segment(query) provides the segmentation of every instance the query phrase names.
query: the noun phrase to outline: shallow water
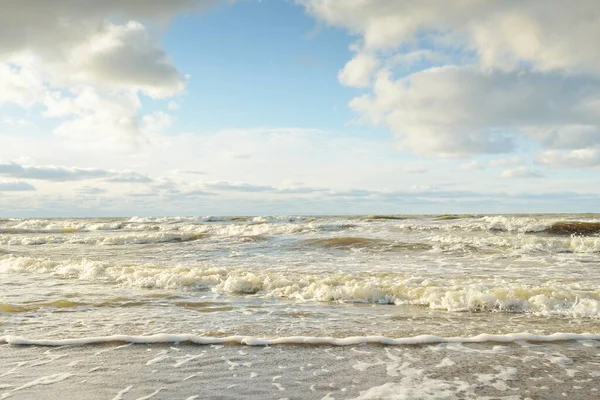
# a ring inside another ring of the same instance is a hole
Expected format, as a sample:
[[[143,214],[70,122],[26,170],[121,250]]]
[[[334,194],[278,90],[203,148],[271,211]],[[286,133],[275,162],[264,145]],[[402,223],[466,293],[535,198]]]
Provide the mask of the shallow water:
[[[38,343],[30,340],[100,343],[115,335],[129,335],[139,342],[153,334],[190,335],[201,338],[245,337],[249,340],[295,338],[287,343],[301,343],[312,340],[336,344],[327,338],[358,337],[358,343],[371,336],[399,339],[425,335],[467,342],[483,334],[503,335],[494,340],[511,342],[535,337],[510,335],[520,332],[536,335],[552,335],[545,346],[585,333],[600,334],[600,234],[592,229],[600,220],[600,215],[578,215],[269,217],[195,217],[76,219],[0,219],[0,343]],[[564,234],[564,228],[569,221],[589,223],[584,234]],[[593,335],[585,340],[598,341]]]
[[[598,342],[574,341],[562,344],[549,343],[542,346],[528,343],[500,344],[489,343],[477,344],[446,343],[421,346],[378,346],[352,345],[340,347],[295,345],[273,346],[259,346],[167,344],[112,344],[86,346],[43,348],[0,345],[3,363],[0,367],[0,399],[54,399],[58,398],[93,399],[336,399],[550,399],[567,397],[571,399],[593,399],[598,397],[600,371]]]

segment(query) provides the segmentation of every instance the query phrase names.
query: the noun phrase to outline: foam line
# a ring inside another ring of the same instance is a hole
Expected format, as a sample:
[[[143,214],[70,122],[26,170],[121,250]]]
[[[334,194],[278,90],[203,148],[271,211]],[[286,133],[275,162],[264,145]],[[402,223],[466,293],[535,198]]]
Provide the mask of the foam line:
[[[74,346],[91,345],[107,343],[135,343],[140,344],[163,343],[180,343],[185,342],[203,345],[218,344],[235,344],[253,346],[284,345],[292,345],[296,344],[311,345],[349,346],[362,344],[411,345],[449,343],[484,343],[488,342],[503,343],[511,343],[519,341],[540,342],[556,342],[582,340],[600,340],[600,333],[556,333],[548,335],[538,335],[524,332],[504,335],[485,334],[469,337],[442,337],[431,335],[422,335],[413,337],[397,338],[391,338],[380,336],[362,336],[341,338],[323,337],[296,336],[273,338],[261,338],[249,336],[210,337],[187,334],[160,334],[145,336],[114,335],[110,336],[77,338],[71,339],[31,339],[14,336],[8,336],[0,337],[0,343],[15,345],[48,346]]]

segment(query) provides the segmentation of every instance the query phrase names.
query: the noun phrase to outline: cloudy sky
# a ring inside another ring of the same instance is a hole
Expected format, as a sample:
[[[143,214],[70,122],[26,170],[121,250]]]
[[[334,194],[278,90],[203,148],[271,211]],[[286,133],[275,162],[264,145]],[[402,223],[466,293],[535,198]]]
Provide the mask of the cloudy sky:
[[[600,5],[598,0],[551,1],[545,0],[175,0],[0,0],[0,203],[0,216],[343,214],[424,213],[593,212],[600,202]]]

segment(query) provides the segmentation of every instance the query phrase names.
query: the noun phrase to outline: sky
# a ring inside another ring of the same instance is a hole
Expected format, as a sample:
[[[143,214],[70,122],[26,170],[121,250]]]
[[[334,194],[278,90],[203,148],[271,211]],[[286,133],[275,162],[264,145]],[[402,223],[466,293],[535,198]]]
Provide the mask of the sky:
[[[0,0],[0,197],[0,216],[13,217],[192,215],[229,215],[519,213],[597,212],[600,201],[600,46],[600,3],[596,0],[553,1],[541,0],[211,0],[77,0]]]

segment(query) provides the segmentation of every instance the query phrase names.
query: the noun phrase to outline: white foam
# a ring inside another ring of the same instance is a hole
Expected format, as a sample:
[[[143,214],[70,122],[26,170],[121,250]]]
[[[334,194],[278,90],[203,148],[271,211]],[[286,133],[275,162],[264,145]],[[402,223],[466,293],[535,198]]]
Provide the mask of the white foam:
[[[401,338],[391,338],[380,336],[361,336],[341,338],[327,337],[296,336],[273,338],[261,338],[250,336],[211,337],[188,334],[160,334],[145,336],[118,335],[69,339],[31,339],[15,336],[8,336],[0,337],[0,343],[15,345],[56,346],[64,346],[89,345],[107,343],[131,343],[140,344],[163,343],[177,343],[186,342],[203,345],[214,345],[235,344],[253,346],[288,345],[316,345],[349,346],[372,344],[388,345],[393,346],[450,343],[514,343],[519,341],[540,342],[554,342],[592,340],[596,341],[600,340],[600,333],[556,333],[548,335],[540,335],[524,332],[500,335],[485,333],[468,337],[443,337],[432,335],[423,335]]]
[[[27,383],[17,388],[13,389],[13,391],[17,391],[31,387],[41,385],[48,385],[56,383],[65,380],[74,375],[75,374],[69,373],[60,373],[41,377],[33,381]]]
[[[55,232],[49,232],[42,235],[0,235],[0,245],[21,246],[52,244],[91,245],[107,246],[145,244],[157,243],[186,242],[200,239],[204,237],[204,234],[191,232],[166,232],[146,233],[142,232],[138,233],[97,235],[91,236],[72,234],[65,235]]]
[[[95,262],[86,259],[60,262],[28,257],[0,256],[0,273],[31,273],[48,274],[59,277],[92,281],[108,281],[131,287],[171,289],[210,289],[217,293],[232,294],[258,294],[264,297],[278,297],[306,301],[330,301],[356,303],[409,304],[450,311],[483,311],[524,312],[542,315],[555,315],[575,317],[600,318],[600,291],[595,287],[556,281],[528,283],[467,277],[451,279],[443,276],[432,278],[383,273],[365,276],[350,273],[333,275],[296,273],[292,271],[274,271],[255,269],[232,269],[207,267],[166,267]]]
[[[203,356],[205,354],[190,355],[192,354],[187,354],[183,357],[176,358],[179,360],[174,364],[173,363],[173,367],[177,368],[181,366],[199,358]]]
[[[128,392],[134,387],[130,385],[125,388],[117,393],[117,395],[111,400],[121,400],[123,399],[123,395]]]
[[[159,393],[166,388],[162,387],[160,388],[146,396],[139,397],[135,400],[145,400],[149,399],[153,397]]]
[[[468,252],[473,249],[477,249],[494,252],[502,251],[504,252],[509,251],[515,255],[519,254],[536,253],[542,252],[547,253],[567,253],[590,254],[600,252],[600,237],[596,236],[583,237],[579,236],[555,237],[518,234],[508,234],[489,236],[478,236],[458,235],[453,233],[442,235],[441,234],[429,236],[425,240],[429,242],[438,243],[436,250],[440,251],[451,250],[455,251],[460,250]]]

